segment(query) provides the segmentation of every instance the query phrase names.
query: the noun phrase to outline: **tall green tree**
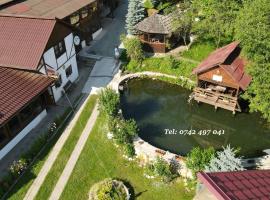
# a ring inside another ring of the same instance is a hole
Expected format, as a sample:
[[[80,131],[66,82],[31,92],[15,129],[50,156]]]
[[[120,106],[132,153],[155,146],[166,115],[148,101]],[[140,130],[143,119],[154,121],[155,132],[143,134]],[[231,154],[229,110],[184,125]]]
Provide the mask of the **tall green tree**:
[[[129,0],[128,11],[126,18],[126,27],[128,34],[132,35],[137,33],[135,26],[135,25],[143,19],[144,19],[145,15],[145,9],[143,6],[142,0]]]
[[[206,37],[214,40],[217,47],[232,40],[234,33],[234,22],[237,16],[239,10],[241,6],[240,0],[194,0],[192,4],[193,9],[197,11],[197,16],[201,20],[195,23],[194,30],[198,35],[204,38]]]
[[[258,111],[262,112],[264,117],[270,121],[270,54],[270,0],[245,0],[243,3],[243,7],[240,12],[235,24],[235,38],[240,41],[245,55],[249,61],[248,73],[252,76],[252,83],[243,97],[248,98],[250,102],[250,106],[251,111]]]

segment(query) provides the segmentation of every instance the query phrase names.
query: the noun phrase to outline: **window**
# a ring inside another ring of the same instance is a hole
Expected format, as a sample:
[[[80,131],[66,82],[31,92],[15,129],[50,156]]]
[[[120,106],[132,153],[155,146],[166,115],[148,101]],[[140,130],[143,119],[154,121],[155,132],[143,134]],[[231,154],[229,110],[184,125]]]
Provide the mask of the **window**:
[[[66,50],[64,41],[59,42],[57,45],[54,46],[55,54],[56,58],[59,58]]]
[[[60,74],[56,82],[55,83],[55,87],[58,88],[62,85],[62,78]]]
[[[69,77],[72,73],[72,66],[70,66],[72,65],[68,66],[65,72],[66,72],[66,76]]]
[[[78,23],[80,19],[80,15],[77,13],[73,14],[70,18],[70,23],[73,25]]]
[[[88,13],[88,9],[85,8],[81,10],[81,18],[83,19],[87,17],[89,12]]]

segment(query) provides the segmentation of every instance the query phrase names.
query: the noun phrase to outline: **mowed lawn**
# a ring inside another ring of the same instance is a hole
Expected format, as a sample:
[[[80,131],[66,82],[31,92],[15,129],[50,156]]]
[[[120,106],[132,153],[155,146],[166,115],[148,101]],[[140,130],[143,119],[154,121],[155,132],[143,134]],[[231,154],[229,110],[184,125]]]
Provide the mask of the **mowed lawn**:
[[[189,50],[185,51],[181,54],[182,57],[194,60],[199,62],[206,58],[210,53],[216,49],[216,48],[213,42],[209,41],[206,41],[202,42],[196,42],[193,44],[191,46]]]
[[[108,177],[118,178],[126,181],[133,187],[135,199],[146,200],[185,200],[192,199],[194,195],[192,192],[189,193],[184,190],[183,182],[179,179],[169,184],[162,183],[156,180],[148,179],[143,176],[143,169],[134,161],[126,161],[121,155],[117,147],[112,144],[112,141],[108,140],[106,136],[106,118],[101,114],[98,118],[94,128],[92,131],[84,149],[81,155],[69,180],[61,197],[62,200],[84,200],[88,199],[88,192],[93,184]]]
[[[46,178],[36,198],[37,199],[47,199],[55,185],[63,170],[75,146],[77,141],[81,134],[83,129],[89,118],[95,105],[97,100],[97,96],[91,96],[88,101],[77,122],[81,122],[76,124],[63,147],[54,164],[52,168]],[[23,199],[28,190],[32,184],[35,178],[38,174],[47,158],[51,149],[52,149],[58,138],[55,138],[46,148],[46,152],[42,153],[40,157],[30,170],[27,171],[24,175],[18,182],[14,188],[9,194],[8,199],[16,200]]]

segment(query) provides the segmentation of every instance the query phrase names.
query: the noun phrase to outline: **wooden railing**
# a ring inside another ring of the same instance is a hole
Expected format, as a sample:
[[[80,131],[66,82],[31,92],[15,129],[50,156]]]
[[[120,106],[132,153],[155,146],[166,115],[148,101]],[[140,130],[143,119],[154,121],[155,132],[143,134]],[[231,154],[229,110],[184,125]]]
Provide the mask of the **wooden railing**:
[[[196,100],[198,102],[202,102],[215,106],[216,110],[218,107],[233,111],[234,114],[236,110],[237,111],[241,112],[240,106],[239,106],[238,102],[238,98],[225,94],[220,93],[205,89],[197,87],[194,90],[194,100]]]
[[[166,51],[166,45],[165,43],[157,42],[152,42],[141,39],[140,39],[143,44],[144,50],[150,52],[161,53],[165,53]]]

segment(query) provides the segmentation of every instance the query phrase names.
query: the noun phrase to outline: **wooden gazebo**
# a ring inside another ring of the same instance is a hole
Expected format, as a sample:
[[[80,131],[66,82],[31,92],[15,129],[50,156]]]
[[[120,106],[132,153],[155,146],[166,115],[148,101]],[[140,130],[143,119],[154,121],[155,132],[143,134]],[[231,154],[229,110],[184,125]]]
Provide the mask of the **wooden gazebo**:
[[[173,33],[174,29],[172,24],[173,20],[173,18],[172,14],[170,15],[161,15],[156,13],[146,18],[142,21],[137,24],[136,27],[139,33],[139,37],[143,45],[145,51],[157,53],[165,53],[167,48],[166,49],[167,45],[172,45],[176,38],[173,38]]]
[[[239,94],[246,90],[251,81],[251,77],[245,73],[245,60],[240,57],[241,50],[239,46],[239,42],[234,42],[219,49],[218,49],[209,55],[198,67],[193,70],[193,74],[197,75],[197,86],[194,90],[190,98],[194,98],[198,102],[203,102],[215,106],[216,110],[219,107],[232,111],[234,113],[237,111],[242,112],[238,102]]]

